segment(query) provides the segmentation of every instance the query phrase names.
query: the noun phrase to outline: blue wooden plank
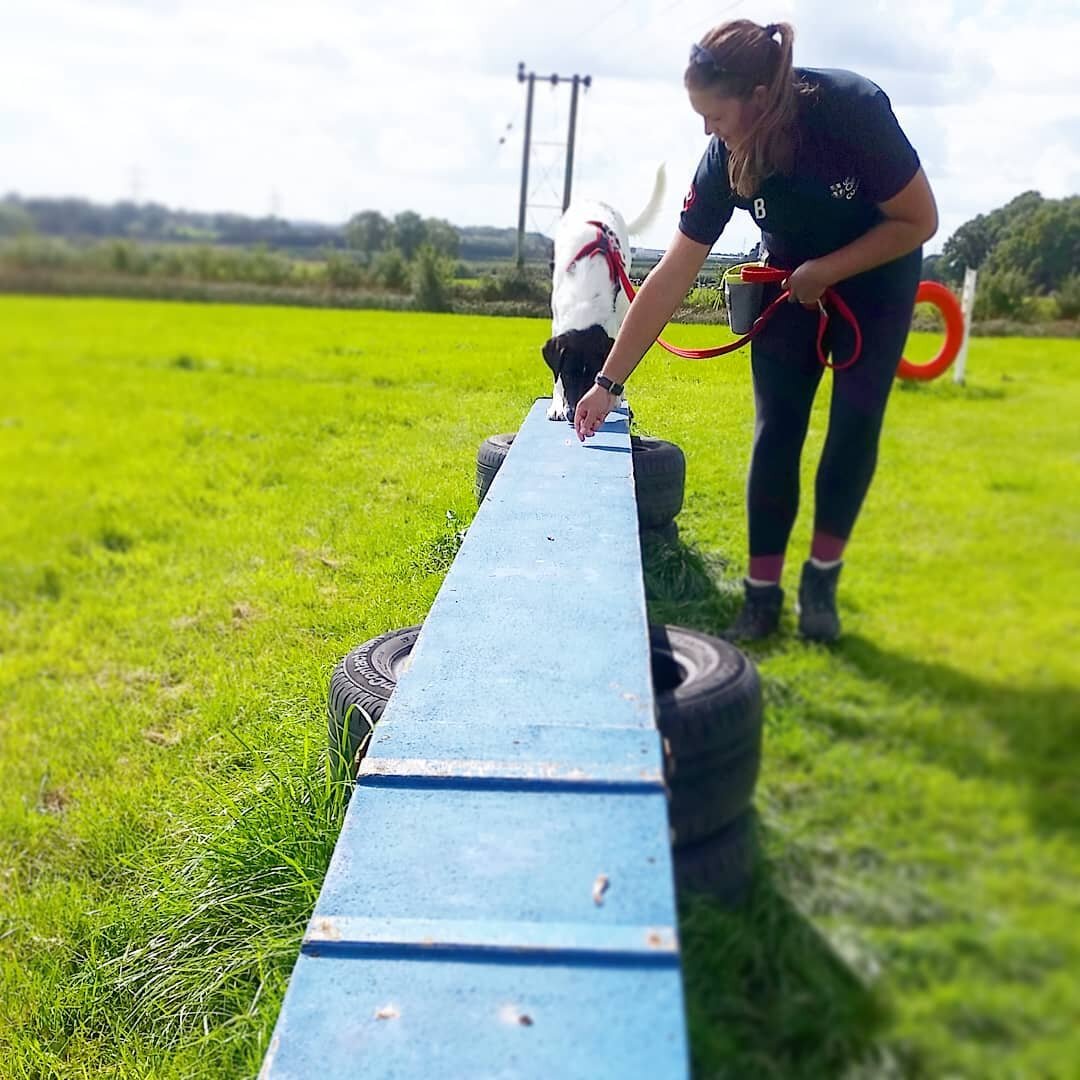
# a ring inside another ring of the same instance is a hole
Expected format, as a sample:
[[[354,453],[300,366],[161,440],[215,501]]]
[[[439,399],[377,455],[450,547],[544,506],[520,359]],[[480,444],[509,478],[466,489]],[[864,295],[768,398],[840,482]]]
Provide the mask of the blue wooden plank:
[[[539,1080],[578,1077],[594,1080],[672,1080],[687,1077],[680,979],[677,969],[607,967],[591,965],[534,965],[453,962],[418,963],[412,960],[359,960],[346,957],[301,955],[282,1015],[264,1063],[261,1080],[308,1080],[331,1077],[535,1078]],[[325,988],[321,997],[296,990],[314,986]]]
[[[492,725],[501,728],[557,723],[655,729],[647,631],[628,425],[624,415],[614,413],[594,439],[582,445],[568,425],[546,421],[544,398],[534,405],[494,480],[445,579],[368,751],[378,756],[398,714],[415,726],[459,717],[473,727]]]
[[[517,790],[393,788],[356,792],[314,911],[314,918],[389,914],[408,919],[429,917],[507,921],[673,926],[675,917],[665,796],[661,789],[642,794],[605,794],[531,789],[524,785]],[[609,884],[598,905],[593,898],[594,885],[603,876]]]
[[[264,1064],[265,1077],[427,1076],[436,1068],[451,1076],[686,1076],[687,1060],[661,750],[655,720],[628,427],[625,415],[612,414],[596,439],[582,446],[567,425],[548,423],[544,398],[531,409],[447,576],[367,754]]]

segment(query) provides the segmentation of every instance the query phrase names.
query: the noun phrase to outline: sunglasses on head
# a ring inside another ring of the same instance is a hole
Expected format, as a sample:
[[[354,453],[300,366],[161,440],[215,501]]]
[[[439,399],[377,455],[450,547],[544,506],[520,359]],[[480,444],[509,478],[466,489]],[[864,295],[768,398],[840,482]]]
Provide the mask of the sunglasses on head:
[[[711,69],[717,73],[721,73],[725,72],[724,66],[717,61],[711,51],[698,43],[694,43],[691,47],[689,59],[690,64],[706,67]]]

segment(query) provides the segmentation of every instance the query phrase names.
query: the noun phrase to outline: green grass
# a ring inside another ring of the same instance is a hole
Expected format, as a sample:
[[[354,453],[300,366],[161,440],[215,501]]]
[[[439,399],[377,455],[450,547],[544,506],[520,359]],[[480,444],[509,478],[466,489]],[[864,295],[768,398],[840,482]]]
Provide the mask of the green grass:
[[[0,298],[0,1077],[237,1077],[255,1073],[341,820],[342,801],[323,764],[325,690],[332,665],[357,642],[424,617],[471,513],[475,448],[486,434],[514,430],[535,396],[549,392],[538,350],[548,326],[538,321],[169,304]],[[1075,342],[973,339],[967,384],[899,385],[889,409],[879,469],[841,582],[846,638],[832,650],[799,644],[789,618],[779,641],[756,651],[768,702],[765,762],[757,796],[764,861],[747,910],[731,915],[700,901],[684,903],[681,927],[694,1060],[700,1077],[1073,1077],[1080,1054],[1080,930],[1080,670],[1076,613],[1080,386]],[[695,364],[656,354],[634,375],[632,400],[641,428],[681,444],[689,462],[682,549],[647,550],[652,616],[715,632],[731,615],[746,542],[742,497],[753,416],[744,357]],[[824,433],[823,392],[804,458],[806,492]],[[715,341],[717,327],[673,327],[670,337],[695,346]],[[806,505],[791,549],[790,587],[809,534]],[[912,340],[912,359],[937,348],[931,337]]]

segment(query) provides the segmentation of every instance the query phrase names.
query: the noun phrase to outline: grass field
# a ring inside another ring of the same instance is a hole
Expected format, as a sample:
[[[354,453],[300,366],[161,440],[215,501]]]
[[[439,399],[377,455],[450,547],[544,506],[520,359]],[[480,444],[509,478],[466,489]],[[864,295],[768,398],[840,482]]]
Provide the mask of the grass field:
[[[514,429],[534,398],[549,392],[538,350],[548,330],[543,321],[0,297],[0,1077],[237,1077],[255,1074],[342,816],[341,798],[323,769],[325,691],[331,667],[350,647],[383,630],[423,619],[473,511],[474,452],[485,435]],[[791,630],[756,652],[768,700],[765,762],[757,796],[764,859],[748,909],[728,915],[699,900],[683,904],[681,928],[693,1054],[698,1077],[1076,1077],[1080,1010],[1080,570],[1080,352],[1075,342],[974,339],[967,384],[900,385],[889,408],[880,466],[841,582],[846,638],[833,650],[801,645]],[[717,632],[733,613],[745,542],[742,494],[753,420],[747,366],[740,356],[699,365],[655,355],[634,375],[631,398],[641,429],[681,444],[689,460],[682,549],[647,551],[652,616]],[[792,589],[809,533],[809,504],[802,508],[785,584]],[[807,448],[804,490],[809,491],[824,427],[823,392]],[[712,343],[716,327],[675,327],[669,336],[689,345]],[[930,338],[911,342],[913,357],[935,349]]]

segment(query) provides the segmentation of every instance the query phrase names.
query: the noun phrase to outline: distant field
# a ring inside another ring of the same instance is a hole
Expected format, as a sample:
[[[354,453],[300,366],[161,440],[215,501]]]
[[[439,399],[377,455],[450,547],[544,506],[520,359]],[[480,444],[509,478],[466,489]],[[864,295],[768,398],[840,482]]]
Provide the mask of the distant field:
[[[342,816],[341,800],[321,765],[329,670],[348,648],[383,630],[422,620],[472,513],[475,448],[487,434],[512,430],[549,381],[539,356],[547,321],[0,296],[0,1045],[0,1077],[241,1077],[255,1074]],[[1075,598],[1080,595],[1080,344],[980,338],[971,343],[969,384],[899,385],[889,410],[879,471],[841,583],[846,639],[833,651],[801,645],[791,631],[755,652],[767,689],[766,755],[758,796],[765,860],[748,910],[731,916],[700,902],[683,905],[681,928],[693,1053],[699,1077],[1075,1077],[1080,1048],[1080,629]],[[656,354],[634,375],[630,394],[640,428],[681,444],[689,457],[681,552],[647,552],[652,616],[716,632],[732,614],[746,545],[742,500],[753,419],[745,357],[695,364]],[[808,493],[824,430],[823,392],[803,463]],[[785,585],[792,591],[809,532],[809,504],[800,518]],[[669,336],[691,346],[716,342],[717,327],[675,326]],[[938,340],[914,335],[907,355],[925,359]]]

